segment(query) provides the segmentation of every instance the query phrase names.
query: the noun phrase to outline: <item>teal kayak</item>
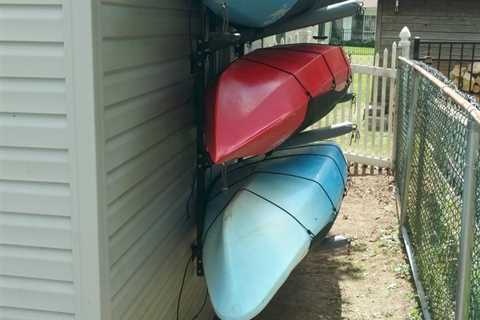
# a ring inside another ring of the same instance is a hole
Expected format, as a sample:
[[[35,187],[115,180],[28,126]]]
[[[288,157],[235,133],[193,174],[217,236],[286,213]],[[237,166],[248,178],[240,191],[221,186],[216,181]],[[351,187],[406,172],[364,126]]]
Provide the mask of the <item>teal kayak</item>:
[[[298,16],[303,13],[315,8],[322,8],[348,1],[340,0],[249,0],[204,0],[205,5],[217,15],[229,20],[233,25],[251,28],[264,28],[268,26],[285,20],[289,18]],[[324,12],[328,15],[328,10]],[[333,16],[331,20],[336,19]]]
[[[219,180],[210,191],[203,235],[203,259],[206,281],[213,306],[218,316],[224,320],[250,320],[262,311],[296,266],[306,255],[313,239],[325,236],[333,224],[339,211],[347,181],[347,163],[340,148],[334,143],[326,142],[310,145],[292,146],[278,149],[264,159],[245,161],[230,170],[228,177],[228,191],[221,190],[223,185]]]

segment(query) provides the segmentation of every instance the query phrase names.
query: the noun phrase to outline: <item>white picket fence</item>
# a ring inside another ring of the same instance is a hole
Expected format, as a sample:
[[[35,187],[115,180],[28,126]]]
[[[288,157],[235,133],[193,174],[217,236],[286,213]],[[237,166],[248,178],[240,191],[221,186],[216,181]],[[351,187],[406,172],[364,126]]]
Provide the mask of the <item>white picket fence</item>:
[[[322,43],[312,38],[318,35],[318,27],[309,27],[298,30],[292,31],[286,33],[284,38],[281,39],[279,43],[277,43],[277,37],[273,36],[267,37],[256,41],[247,46],[246,53],[263,47],[269,47],[274,46],[280,44],[308,43]]]
[[[349,90],[356,96],[354,101],[337,105],[328,115],[317,123],[314,127],[323,127],[348,121],[355,123],[358,127],[358,133],[354,139],[349,135],[337,138],[336,142],[342,146],[349,161],[357,164],[388,168],[392,168],[392,152],[394,140],[395,89],[397,46],[394,42],[390,51],[386,49],[381,56],[378,52],[372,60],[374,65],[362,64],[352,64],[353,80]],[[318,43],[312,38],[316,33],[315,28],[308,28],[287,33],[285,43]],[[276,37],[272,36],[252,43],[247,49],[248,52],[259,48],[277,45]]]
[[[395,89],[397,46],[395,42],[390,51],[385,49],[382,56],[376,53],[373,66],[367,65],[352,64],[353,80],[349,90],[355,94],[354,101],[337,105],[331,112],[315,126],[320,127],[328,126],[337,123],[349,121],[358,125],[358,134],[353,140],[351,136],[343,136],[335,139],[343,148],[350,162],[390,169],[392,165],[392,148],[394,141],[394,129],[393,122],[395,110]]]

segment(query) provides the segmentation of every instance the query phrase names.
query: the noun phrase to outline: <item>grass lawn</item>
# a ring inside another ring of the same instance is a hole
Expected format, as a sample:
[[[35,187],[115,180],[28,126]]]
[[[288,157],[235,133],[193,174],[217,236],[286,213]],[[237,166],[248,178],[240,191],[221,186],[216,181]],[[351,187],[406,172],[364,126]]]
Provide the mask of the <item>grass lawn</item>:
[[[352,63],[355,64],[373,65],[374,63],[375,48],[365,47],[358,47],[344,46],[343,48],[345,51],[351,58]]]
[[[375,48],[367,47],[357,47],[345,46],[343,47],[346,52],[353,55],[361,55],[374,56],[375,52]]]

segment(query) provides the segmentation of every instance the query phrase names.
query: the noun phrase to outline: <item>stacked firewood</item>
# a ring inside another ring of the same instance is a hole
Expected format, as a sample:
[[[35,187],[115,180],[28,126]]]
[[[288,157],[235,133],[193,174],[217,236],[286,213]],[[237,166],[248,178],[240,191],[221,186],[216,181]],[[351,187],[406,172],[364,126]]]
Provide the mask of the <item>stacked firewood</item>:
[[[466,92],[470,92],[476,94],[480,94],[480,62],[475,62],[475,63],[468,65],[461,66],[460,64],[455,65],[451,71],[449,76],[452,81],[462,90]]]

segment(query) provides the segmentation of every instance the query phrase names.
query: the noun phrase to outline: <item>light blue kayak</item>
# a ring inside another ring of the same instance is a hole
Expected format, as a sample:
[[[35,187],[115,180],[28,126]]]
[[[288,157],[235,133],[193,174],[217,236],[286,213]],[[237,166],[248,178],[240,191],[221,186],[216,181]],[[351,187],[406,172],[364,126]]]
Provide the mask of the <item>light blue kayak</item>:
[[[216,15],[221,16],[225,15],[225,10],[227,10],[229,20],[233,23],[239,25],[257,28],[264,27],[277,21],[283,17],[296,6],[298,2],[304,2],[297,0],[225,0],[204,0],[204,2]],[[308,2],[312,2],[311,0],[307,0]],[[226,9],[224,6],[225,3]]]
[[[229,191],[222,191],[222,183],[217,182],[210,192],[203,236],[203,258],[205,275],[211,300],[217,315],[223,320],[250,320],[262,311],[296,266],[306,255],[313,239],[325,236],[335,220],[342,201],[347,180],[347,163],[340,148],[334,143],[326,142],[313,145],[287,147],[276,151],[261,161],[251,160],[240,164],[228,173]]]
[[[297,15],[315,6],[326,6],[333,3],[342,2],[331,0],[204,0],[205,5],[211,9],[215,14],[221,17],[228,17],[229,21],[234,24],[246,27],[257,28],[262,28],[277,22],[284,17],[293,16]]]

